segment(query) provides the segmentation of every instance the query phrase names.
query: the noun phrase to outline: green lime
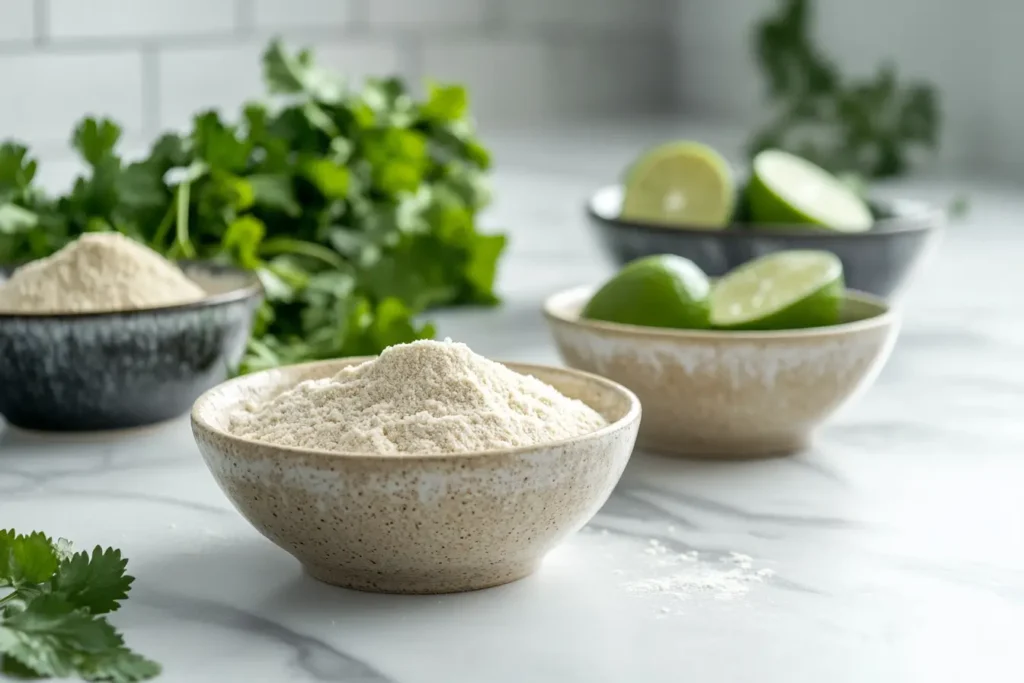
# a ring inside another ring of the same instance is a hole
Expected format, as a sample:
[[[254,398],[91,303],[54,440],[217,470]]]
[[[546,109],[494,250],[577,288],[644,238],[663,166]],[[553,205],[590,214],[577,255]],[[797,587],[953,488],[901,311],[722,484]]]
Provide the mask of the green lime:
[[[753,174],[747,191],[750,204],[751,217],[755,223],[774,224],[781,223],[794,225],[807,224],[841,232],[861,232],[869,230],[873,223],[873,217],[867,204],[849,185],[807,160],[779,150],[767,150],[757,154],[753,161]]]
[[[844,287],[842,263],[833,253],[814,250],[794,250],[773,253],[751,261],[735,269],[720,279],[713,288],[710,297],[710,320],[713,327],[740,330],[778,330],[825,326],[837,323]]]
[[[708,278],[693,262],[683,257],[671,255],[657,255],[638,259],[628,264],[596,292],[581,312],[583,318],[650,327],[701,329],[709,327],[709,300],[710,284]]]
[[[664,144],[647,152],[628,169],[625,180],[625,189],[621,214],[623,219],[668,225],[714,229],[724,227],[731,217],[734,198],[732,177],[728,164],[717,152],[704,144],[683,141]]]

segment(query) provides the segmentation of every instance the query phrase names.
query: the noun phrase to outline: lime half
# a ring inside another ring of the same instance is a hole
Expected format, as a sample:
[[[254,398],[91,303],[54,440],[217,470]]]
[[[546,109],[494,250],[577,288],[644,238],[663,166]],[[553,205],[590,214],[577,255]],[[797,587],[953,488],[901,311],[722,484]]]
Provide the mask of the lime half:
[[[814,250],[795,250],[778,252],[751,261],[728,273],[715,284],[710,296],[711,324],[716,328],[743,330],[776,330],[826,326],[838,323],[840,305],[844,290],[842,262],[832,253]]]
[[[861,232],[869,230],[873,223],[873,217],[867,205],[850,186],[816,165],[800,157],[778,150],[765,150],[753,159],[753,173],[748,191],[752,221],[756,223],[808,224],[841,232]]]
[[[733,184],[728,164],[720,155],[708,146],[694,142],[672,142],[657,147],[644,154],[627,170],[621,217],[627,220],[634,220],[670,226],[706,228],[711,229],[725,227],[731,216],[734,199]]]
[[[699,329],[709,327],[709,303],[710,283],[703,271],[691,261],[682,257],[670,255],[659,255],[638,259],[628,264],[594,294],[581,313],[583,318],[626,324],[654,327]]]

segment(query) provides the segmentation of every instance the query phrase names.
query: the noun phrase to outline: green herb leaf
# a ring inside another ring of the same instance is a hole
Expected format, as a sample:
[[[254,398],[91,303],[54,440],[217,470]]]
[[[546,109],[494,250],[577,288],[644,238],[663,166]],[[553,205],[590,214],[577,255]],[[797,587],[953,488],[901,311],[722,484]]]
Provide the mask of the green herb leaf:
[[[462,119],[468,113],[468,96],[464,87],[457,85],[443,85],[431,82],[428,87],[428,98],[423,108],[423,116],[428,119],[444,122]]]
[[[72,145],[90,165],[96,166],[112,154],[121,134],[121,130],[119,126],[109,119],[98,120],[91,118],[87,118],[75,129],[72,140]]]
[[[79,676],[88,681],[109,681],[113,683],[132,683],[149,679],[159,675],[162,669],[160,665],[137,654],[126,648],[117,648],[100,653],[83,656],[77,663]]]
[[[259,250],[266,230],[263,222],[251,215],[245,215],[233,221],[224,235],[222,247],[233,255],[233,260],[243,267],[249,269],[255,269],[260,265]]]
[[[0,233],[12,234],[34,228],[38,223],[38,215],[33,212],[11,203],[0,204]]]
[[[328,159],[311,159],[303,164],[302,169],[303,174],[320,192],[327,199],[343,199],[347,196],[350,185],[350,171],[338,162]]]
[[[53,544],[42,532],[19,536],[12,530],[0,531],[0,585],[12,586],[14,591],[0,598],[0,673],[17,678],[62,677],[77,675],[87,680],[138,681],[158,675],[160,667],[125,648],[122,637],[100,614],[115,610],[127,594],[133,579],[124,574],[126,563],[118,550],[97,548],[91,553],[71,553],[69,541],[62,539]]]
[[[5,613],[0,626],[0,652],[42,675],[65,677],[75,670],[78,653],[99,653],[122,646],[122,639],[106,621],[83,610],[78,610],[60,595],[42,594],[27,603],[23,610]]]
[[[7,142],[0,146],[0,188],[22,191],[29,187],[34,179],[37,168],[37,162],[28,157],[28,149],[22,145],[12,142]]]
[[[291,180],[288,176],[279,174],[253,174],[246,178],[252,188],[254,201],[269,209],[274,209],[282,212],[289,216],[296,217],[300,215],[301,209],[295,198],[292,188]]]
[[[52,542],[43,534],[38,532],[28,535],[15,535],[13,530],[0,531],[0,586],[11,586],[16,588],[46,582],[57,568],[58,560]]]
[[[114,611],[119,607],[119,602],[125,599],[134,579],[124,573],[128,561],[122,557],[120,551],[112,548],[103,549],[98,546],[93,551],[91,556],[85,552],[74,553],[71,557],[61,561],[51,582],[51,589],[77,608],[83,608],[94,614],[102,614]]]
[[[288,55],[279,41],[273,41],[265,52],[263,57],[265,78],[271,93],[294,94],[303,93],[325,102],[337,102],[342,98],[343,90],[338,78],[314,65],[312,53],[305,49],[294,55]]]

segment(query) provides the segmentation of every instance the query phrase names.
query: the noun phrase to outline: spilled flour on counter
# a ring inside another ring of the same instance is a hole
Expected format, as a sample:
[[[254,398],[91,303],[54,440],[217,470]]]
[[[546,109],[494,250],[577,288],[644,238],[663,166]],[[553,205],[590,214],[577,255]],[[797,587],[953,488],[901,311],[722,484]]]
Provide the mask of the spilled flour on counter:
[[[652,558],[650,562],[653,575],[648,575],[625,582],[622,587],[629,593],[644,596],[664,596],[680,600],[687,600],[701,596],[711,597],[717,600],[729,601],[745,596],[754,585],[762,583],[775,574],[768,568],[755,569],[753,558],[735,551],[714,561],[703,560],[697,550],[680,553],[673,551],[656,539],[651,539],[644,551],[645,556]],[[661,612],[665,614],[672,612],[670,607],[662,607]]]
[[[189,303],[206,297],[204,290],[185,276],[177,266],[147,247],[117,232],[86,233],[51,256],[31,262],[17,269],[7,281],[0,285],[0,312],[17,313],[86,313],[134,310]]]
[[[630,592],[636,594],[651,594],[660,593],[683,599],[699,594],[708,594],[720,600],[731,600],[747,594],[754,583],[759,583],[774,573],[769,569],[754,570],[752,557],[734,552],[715,563],[703,562],[695,550],[665,560],[660,566],[682,566],[686,568],[665,575],[628,582],[624,587]]]
[[[426,340],[388,347],[374,360],[346,369],[329,378],[305,381],[265,402],[249,404],[231,417],[230,431],[236,435],[279,445],[357,453],[452,453],[527,446],[583,435],[606,425],[604,418],[581,401],[568,398],[548,384],[477,355],[464,344]]]

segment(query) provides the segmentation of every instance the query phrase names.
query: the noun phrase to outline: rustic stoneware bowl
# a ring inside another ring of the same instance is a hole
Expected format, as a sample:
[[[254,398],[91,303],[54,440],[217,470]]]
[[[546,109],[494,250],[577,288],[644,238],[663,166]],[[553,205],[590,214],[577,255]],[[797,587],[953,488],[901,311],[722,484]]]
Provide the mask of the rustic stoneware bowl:
[[[835,253],[843,263],[846,282],[851,289],[867,292],[887,299],[898,297],[938,240],[945,221],[945,213],[933,206],[911,201],[876,202],[871,206],[878,220],[870,231],[859,233],[844,233],[810,229],[806,226],[766,225],[734,225],[718,230],[703,229],[697,226],[666,226],[643,223],[621,218],[622,186],[608,186],[596,192],[585,205],[588,219],[611,256],[621,264],[648,255],[671,253],[691,259],[709,276],[720,276],[752,259],[781,250],[804,249],[820,249]]]
[[[612,379],[635,391],[643,406],[644,416],[637,446],[654,451],[691,456],[735,458],[781,455],[800,450],[807,445],[813,431],[850,398],[870,385],[889,355],[898,332],[898,317],[878,298],[849,292],[843,304],[843,323],[831,327],[765,332],[677,330],[623,325],[579,319],[579,314],[593,290],[584,286],[554,295],[545,303],[545,314],[565,364]]]
[[[296,365],[240,377],[216,387],[199,398],[192,411],[193,432],[205,462],[222,490],[246,519],[267,538],[297,558],[313,577],[330,584],[367,591],[401,593],[444,593],[480,589],[513,581],[533,573],[546,553],[589,521],[610,495],[630,457],[640,420],[640,403],[630,391],[606,379],[571,370],[508,363],[511,369],[545,380],[566,395],[584,401],[607,419],[609,426],[577,438],[530,447],[457,454],[401,455],[339,453],[270,445],[229,434],[230,415],[248,401],[264,399],[307,379],[328,377],[364,358]]]
[[[201,393],[223,381],[242,359],[255,312],[262,299],[262,289],[254,274],[220,265],[183,262],[183,271],[210,295],[197,302],[151,309],[105,313],[67,314],[0,314],[0,412],[10,423],[23,428],[46,431],[86,431],[137,427],[184,415]],[[0,269],[1,282],[11,271]]]

